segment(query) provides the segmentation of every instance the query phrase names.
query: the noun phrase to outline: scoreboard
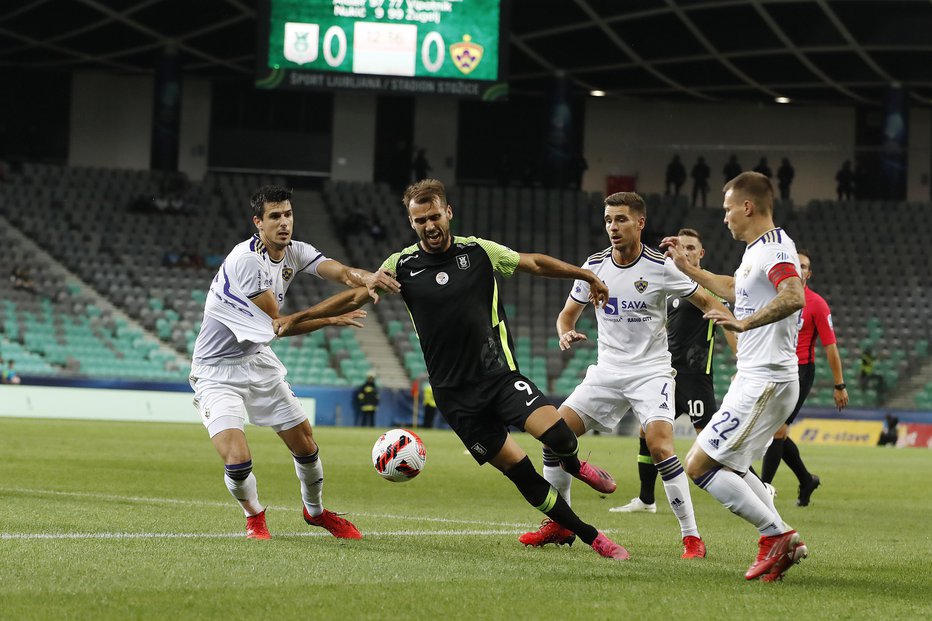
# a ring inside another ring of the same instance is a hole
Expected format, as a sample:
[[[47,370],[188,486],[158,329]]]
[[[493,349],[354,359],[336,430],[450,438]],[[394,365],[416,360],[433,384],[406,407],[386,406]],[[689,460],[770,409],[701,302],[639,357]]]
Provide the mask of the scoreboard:
[[[434,93],[495,99],[508,93],[503,68],[505,61],[504,14],[508,8],[504,0],[262,0],[259,18],[260,30],[257,86],[264,88],[358,89],[404,93]]]

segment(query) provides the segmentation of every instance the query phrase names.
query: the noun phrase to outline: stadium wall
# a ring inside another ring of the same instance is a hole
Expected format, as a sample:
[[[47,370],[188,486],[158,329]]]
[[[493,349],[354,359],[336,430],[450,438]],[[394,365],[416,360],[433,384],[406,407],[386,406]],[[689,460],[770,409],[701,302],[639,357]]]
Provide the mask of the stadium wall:
[[[180,171],[186,173],[190,180],[201,180],[207,172],[207,160],[211,115],[211,85],[209,80],[190,77],[186,77],[183,82],[178,166]]]
[[[455,185],[456,177],[455,157],[457,152],[458,105],[456,101],[438,97],[421,96],[416,98],[414,125],[414,145],[415,151],[420,148],[426,149],[426,157],[432,168],[429,174],[444,181],[448,186]]]
[[[374,169],[375,147],[374,142],[377,98],[375,94],[338,92],[334,96],[334,111],[332,141],[331,176],[332,180],[369,182],[373,181]]]
[[[932,110],[925,108],[912,108],[910,111],[908,141],[908,158],[907,201],[929,201],[932,197],[932,185],[930,185],[930,176],[932,176]]]
[[[855,146],[855,109],[840,107],[805,107],[740,104],[693,104],[662,102],[623,101],[588,98],[585,116],[584,149],[589,167],[583,181],[585,190],[603,192],[608,175],[637,175],[637,190],[644,192],[663,192],[666,167],[673,153],[679,153],[688,173],[699,156],[703,156],[711,170],[709,204],[720,207],[720,189],[724,182],[722,169],[729,156],[735,154],[745,171],[752,169],[763,155],[775,175],[782,157],[788,157],[796,172],[791,195],[796,204],[835,196],[835,175],[844,160],[853,158]],[[691,177],[682,189],[688,194],[693,190]]]
[[[114,167],[132,169],[149,169],[152,123],[153,81],[151,76],[134,77],[75,71],[72,80],[68,165],[76,166]]]

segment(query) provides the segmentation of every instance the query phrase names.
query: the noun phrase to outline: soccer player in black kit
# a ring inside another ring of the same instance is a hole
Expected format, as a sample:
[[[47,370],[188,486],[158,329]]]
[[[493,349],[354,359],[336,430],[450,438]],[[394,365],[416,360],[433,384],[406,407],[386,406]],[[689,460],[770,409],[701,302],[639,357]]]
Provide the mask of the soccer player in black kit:
[[[537,472],[526,454],[508,432],[509,424],[526,431],[555,453],[566,471],[602,493],[612,493],[617,485],[607,472],[577,458],[578,439],[540,389],[517,368],[511,331],[499,293],[496,273],[509,278],[516,270],[540,276],[583,280],[591,284],[590,300],[599,307],[608,299],[608,289],[593,273],[545,255],[519,253],[489,240],[451,235],[452,208],[447,202],[443,183],[429,178],[407,187],[403,199],[411,226],[420,241],[388,257],[381,268],[395,274],[419,338],[436,403],[443,416],[478,464],[491,463],[513,482],[529,504],[576,535],[603,557],[619,560],[630,558],[627,551],[578,517],[557,491]],[[276,330],[295,330],[303,321],[353,311],[372,299],[364,287],[335,296],[311,308],[275,321]]]
[[[715,398],[712,371],[712,365],[715,331],[714,322],[703,318],[703,312],[694,305],[677,297],[670,297],[667,304],[667,326],[668,344],[675,374],[675,418],[688,414],[697,433],[703,429],[718,408]],[[641,487],[639,495],[623,506],[611,508],[609,511],[629,513],[639,512],[656,513],[655,486],[658,474],[650,454],[642,429],[640,435],[640,446],[638,458],[638,468]],[[683,228],[677,234],[690,262],[697,267],[705,253],[699,233],[693,229]],[[734,332],[723,331],[734,352],[736,348]]]

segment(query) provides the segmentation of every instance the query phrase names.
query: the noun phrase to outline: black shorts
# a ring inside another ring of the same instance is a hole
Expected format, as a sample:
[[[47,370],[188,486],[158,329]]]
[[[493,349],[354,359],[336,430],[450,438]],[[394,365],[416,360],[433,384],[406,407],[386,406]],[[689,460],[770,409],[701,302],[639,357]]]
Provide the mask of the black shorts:
[[[712,375],[701,373],[683,374],[677,373],[675,380],[676,384],[675,395],[675,418],[685,415],[689,416],[694,428],[698,431],[705,427],[718,409],[715,397]]]
[[[799,365],[798,369],[799,379],[799,397],[796,405],[792,413],[786,421],[787,425],[792,424],[797,416],[801,408],[808,396],[814,383],[815,367],[814,362],[809,364]]]
[[[509,424],[523,430],[528,417],[541,406],[552,404],[533,382],[518,372],[514,371],[464,386],[452,388],[434,387],[434,397],[441,414],[478,463],[482,464],[498,454],[507,439]]]

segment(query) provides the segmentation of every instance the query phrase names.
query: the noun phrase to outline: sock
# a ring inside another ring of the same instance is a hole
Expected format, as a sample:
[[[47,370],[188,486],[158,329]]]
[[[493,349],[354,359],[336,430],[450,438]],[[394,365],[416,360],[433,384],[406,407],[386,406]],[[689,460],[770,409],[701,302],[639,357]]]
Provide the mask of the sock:
[[[302,498],[305,508],[312,517],[318,517],[323,511],[322,501],[323,469],[318,450],[314,454],[307,456],[293,456],[295,465],[295,471],[300,482]]]
[[[767,507],[773,514],[780,518],[779,524],[784,531],[790,530],[788,526],[782,518],[776,508],[773,497],[768,491],[758,476],[752,472],[747,472],[742,477],[752,491]]]
[[[225,465],[225,471],[224,480],[227,487],[233,497],[240,502],[246,516],[253,516],[265,511],[258,498],[256,478],[252,472],[252,460],[237,464],[231,464]]]
[[[783,459],[795,474],[801,486],[802,485],[809,483],[811,479],[811,475],[802,460],[797,445],[788,435],[784,440]]]
[[[762,462],[762,470],[760,478],[763,482],[772,483],[779,466],[780,462],[784,457],[784,438],[774,438],[765,453]]]
[[[737,515],[754,525],[763,536],[779,535],[784,532],[781,518],[770,510],[767,506],[741,477],[732,471],[721,468],[716,468],[693,480],[699,487],[706,490],[723,505]]]
[[[692,536],[699,537],[689,486],[689,481],[677,456],[673,455],[656,465],[656,471],[660,474],[670,506],[680,523],[682,536]]]
[[[551,484],[564,499],[568,505],[571,505],[571,492],[572,476],[561,467],[559,458],[548,447],[543,446],[543,475],[546,481]]]
[[[572,510],[566,502],[552,486],[541,476],[534,469],[529,458],[525,456],[523,460],[504,473],[514,484],[529,503],[556,522],[574,533],[588,545],[592,544],[599,532],[592,526],[583,522]]]
[[[572,475],[579,473],[580,463],[577,456],[578,450],[578,440],[576,436],[563,419],[561,419],[541,435],[538,440],[552,451],[559,459],[560,463],[565,470]]]
[[[646,504],[655,504],[655,486],[657,475],[657,469],[649,452],[645,438],[639,438],[640,444],[638,459],[638,470],[640,482],[640,490],[639,497],[642,502]]]

